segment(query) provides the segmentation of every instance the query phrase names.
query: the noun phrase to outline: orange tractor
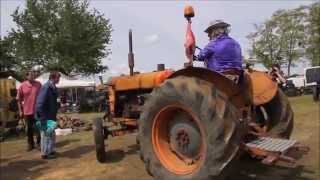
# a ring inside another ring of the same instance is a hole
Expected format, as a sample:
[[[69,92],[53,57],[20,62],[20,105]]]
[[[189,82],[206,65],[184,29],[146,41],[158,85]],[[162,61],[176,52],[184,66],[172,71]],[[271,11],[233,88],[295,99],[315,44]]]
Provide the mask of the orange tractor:
[[[105,140],[109,136],[118,136],[133,132],[138,132],[137,139],[140,149],[140,157],[144,161],[147,172],[157,179],[202,179],[223,178],[231,170],[235,168],[241,154],[248,153],[252,156],[262,158],[262,162],[266,164],[272,164],[278,160],[286,161],[293,164],[296,160],[285,154],[293,148],[307,153],[308,149],[294,140],[289,140],[293,127],[293,111],[284,93],[277,87],[277,83],[273,81],[271,76],[263,72],[253,71],[243,71],[231,70],[222,74],[203,68],[189,66],[177,71],[166,70],[163,65],[158,65],[158,71],[138,74],[133,72],[134,60],[132,50],[132,34],[130,30],[129,35],[129,54],[128,58],[130,70],[130,75],[115,77],[108,83],[109,110],[103,118],[93,120],[93,128],[97,161],[102,162],[106,159],[105,146]],[[230,80],[229,76],[236,76],[240,78],[238,82]]]

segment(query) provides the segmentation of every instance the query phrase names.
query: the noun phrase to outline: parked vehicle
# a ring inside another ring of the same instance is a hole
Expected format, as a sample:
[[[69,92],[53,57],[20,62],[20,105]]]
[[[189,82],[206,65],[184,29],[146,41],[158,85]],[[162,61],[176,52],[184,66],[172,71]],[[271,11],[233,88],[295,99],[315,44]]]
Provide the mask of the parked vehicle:
[[[312,89],[312,92],[314,101],[318,101],[319,100],[320,88],[320,66],[313,66],[315,67],[306,68],[305,71],[306,87]]]
[[[0,79],[0,137],[4,138],[4,133],[6,129],[11,128],[16,128],[19,122],[18,107],[18,105],[16,99],[17,92],[16,87],[15,80],[9,79]]]
[[[296,76],[292,77],[289,77],[284,85],[283,90],[287,96],[299,96],[303,94],[305,89],[305,78],[302,76]]]

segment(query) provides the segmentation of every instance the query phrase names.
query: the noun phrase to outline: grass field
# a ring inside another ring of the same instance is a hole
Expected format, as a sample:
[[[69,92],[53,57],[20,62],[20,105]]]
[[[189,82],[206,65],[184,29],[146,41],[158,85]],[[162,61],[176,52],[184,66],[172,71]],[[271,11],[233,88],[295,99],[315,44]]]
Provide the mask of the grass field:
[[[8,140],[0,144],[0,180],[25,179],[109,179],[113,180],[122,179],[153,179],[145,172],[144,165],[139,158],[138,153],[138,148],[135,142],[135,135],[129,135],[121,137],[112,138],[108,140],[107,162],[102,164],[97,163],[92,140],[92,131],[75,133],[67,136],[57,138],[57,144],[58,158],[53,160],[41,160],[39,151],[26,152],[26,141],[24,137],[14,138]],[[230,179],[240,180],[319,180],[320,172],[319,158],[320,116],[320,104],[313,102],[311,96],[300,96],[302,97],[289,98],[295,114],[295,126],[292,137],[311,147],[311,152],[298,160],[298,166],[295,168],[290,168],[282,164],[278,164],[274,166],[267,166],[250,159],[243,159],[241,167],[239,167],[239,173],[232,175]],[[77,115],[82,119],[89,120],[102,114],[97,113]]]

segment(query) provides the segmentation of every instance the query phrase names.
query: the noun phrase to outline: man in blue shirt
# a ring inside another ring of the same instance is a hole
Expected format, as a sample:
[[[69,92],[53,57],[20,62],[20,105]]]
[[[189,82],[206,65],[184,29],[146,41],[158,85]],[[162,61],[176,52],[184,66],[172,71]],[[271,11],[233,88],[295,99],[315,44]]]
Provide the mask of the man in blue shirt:
[[[41,138],[41,158],[43,159],[47,159],[54,158],[55,156],[55,149],[54,151],[55,143],[55,137],[54,128],[52,133],[49,134],[45,132],[47,132],[47,128],[48,128],[47,124],[49,120],[54,121],[56,121],[56,118],[58,110],[58,105],[57,101],[58,95],[58,91],[56,86],[59,82],[60,78],[60,73],[56,71],[54,71],[50,73],[49,77],[49,81],[44,84],[41,88],[38,96],[36,102],[36,111],[35,115],[37,120],[38,119],[41,123],[41,127],[47,127],[45,128],[40,130]]]
[[[209,27],[205,31],[208,35],[210,41],[205,48],[201,50],[197,58],[200,61],[205,61],[208,69],[219,72],[223,72],[229,69],[235,69],[242,70],[242,61],[241,48],[238,42],[233,39],[228,35],[229,31],[228,28],[230,25],[226,23],[221,20],[216,20],[209,23]]]

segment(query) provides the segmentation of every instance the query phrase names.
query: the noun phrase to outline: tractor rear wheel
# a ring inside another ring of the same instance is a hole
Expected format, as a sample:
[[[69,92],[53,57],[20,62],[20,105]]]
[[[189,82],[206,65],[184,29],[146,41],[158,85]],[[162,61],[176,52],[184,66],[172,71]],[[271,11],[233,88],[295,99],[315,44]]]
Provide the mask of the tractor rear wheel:
[[[259,122],[265,122],[267,126],[268,127],[267,132],[270,136],[289,139],[293,130],[294,123],[294,119],[293,111],[290,105],[290,103],[288,99],[281,89],[278,89],[278,90],[276,94],[271,101],[262,105],[257,108],[263,108],[265,112],[265,116],[264,114],[260,112],[259,113],[260,109],[257,110],[257,117]]]
[[[104,137],[103,123],[102,118],[97,118],[93,120],[93,127],[94,139],[96,152],[96,156],[97,160],[101,163],[105,162],[106,158],[105,146],[104,139],[105,135]]]
[[[167,80],[164,84],[159,87],[154,89],[144,107],[143,112],[139,121],[139,127],[140,149],[143,161],[145,162],[147,172],[157,179],[168,179],[181,180],[223,178],[234,167],[233,163],[237,163],[240,139],[240,134],[239,125],[237,120],[235,107],[227,100],[223,94],[210,83],[196,78],[182,77],[175,77],[177,78]]]

